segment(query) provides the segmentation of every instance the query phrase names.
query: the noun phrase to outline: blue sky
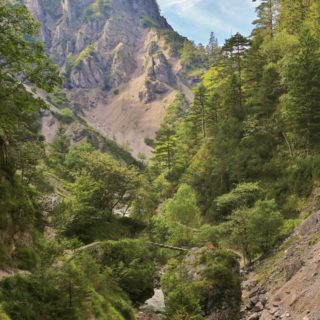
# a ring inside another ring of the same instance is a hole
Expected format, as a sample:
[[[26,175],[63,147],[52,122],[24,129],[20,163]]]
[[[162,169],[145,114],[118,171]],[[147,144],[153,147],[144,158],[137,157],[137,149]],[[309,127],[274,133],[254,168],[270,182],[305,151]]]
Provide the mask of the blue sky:
[[[173,27],[177,31],[181,34],[198,43],[207,44],[209,37],[211,31],[215,32],[220,44],[223,44],[224,40],[232,34],[239,32],[245,35],[249,35],[252,29],[252,22],[255,18],[255,7],[257,2],[254,3],[250,0],[157,0],[161,9],[162,15],[166,17],[168,21]]]

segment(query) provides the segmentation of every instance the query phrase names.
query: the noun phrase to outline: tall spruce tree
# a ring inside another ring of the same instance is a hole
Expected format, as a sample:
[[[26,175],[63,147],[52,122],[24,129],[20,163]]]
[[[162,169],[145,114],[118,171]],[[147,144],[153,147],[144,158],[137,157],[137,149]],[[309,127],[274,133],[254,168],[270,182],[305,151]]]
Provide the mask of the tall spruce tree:
[[[176,164],[177,140],[174,129],[167,126],[162,126],[162,128],[158,131],[157,136],[157,140],[156,145],[154,151],[155,159],[162,169],[163,170],[170,170],[174,168]]]
[[[192,120],[195,129],[197,133],[201,132],[201,135],[204,139],[207,135],[207,131],[208,111],[209,106],[208,103],[208,96],[206,87],[202,84],[196,89],[195,93],[194,98],[189,116],[190,120]]]
[[[211,32],[210,35],[209,42],[206,48],[207,53],[209,57],[209,64],[212,65],[216,63],[218,61],[220,53],[220,49],[218,40],[214,32]]]
[[[222,49],[223,53],[226,58],[227,63],[236,74],[237,75],[238,89],[238,102],[240,107],[244,106],[243,105],[243,90],[242,86],[243,58],[249,46],[250,42],[248,39],[239,33],[237,33],[229,39],[227,39],[225,44]]]

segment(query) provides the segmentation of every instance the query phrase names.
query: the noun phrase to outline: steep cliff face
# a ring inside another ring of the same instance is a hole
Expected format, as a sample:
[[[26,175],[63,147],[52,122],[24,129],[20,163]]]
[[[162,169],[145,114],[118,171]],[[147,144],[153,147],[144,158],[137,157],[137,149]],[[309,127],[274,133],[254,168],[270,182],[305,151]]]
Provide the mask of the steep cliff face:
[[[144,142],[145,138],[153,139],[164,115],[165,109],[173,100],[177,89],[181,89],[190,97],[190,91],[180,80],[178,75],[180,68],[179,59],[170,54],[170,48],[152,26],[162,30],[171,30],[165,19],[160,15],[158,6],[155,0],[24,0],[32,15],[41,22],[41,38],[45,43],[50,54],[61,68],[66,78],[65,87],[68,97],[78,112],[85,117],[90,125],[104,135],[128,146],[135,156],[140,152],[150,155],[150,149]]]

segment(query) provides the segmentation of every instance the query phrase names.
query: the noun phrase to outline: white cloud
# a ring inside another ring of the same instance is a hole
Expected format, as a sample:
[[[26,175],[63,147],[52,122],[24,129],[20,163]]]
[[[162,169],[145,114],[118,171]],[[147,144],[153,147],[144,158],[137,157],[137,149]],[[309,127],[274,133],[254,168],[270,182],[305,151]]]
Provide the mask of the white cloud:
[[[194,8],[197,4],[201,2],[201,0],[163,0],[159,2],[162,3],[162,8],[176,7],[180,7],[178,8],[183,11],[187,11]]]
[[[180,32],[186,30],[186,35],[191,32],[194,36],[196,41],[200,40],[205,41],[204,38],[211,30],[218,34],[220,41],[238,31],[249,34],[250,24],[253,19],[253,8],[256,6],[257,2],[252,2],[252,0],[158,0],[161,8],[164,15],[168,14],[173,18],[170,22],[175,28],[175,20],[179,19],[179,24]],[[198,36],[194,34],[198,32]]]

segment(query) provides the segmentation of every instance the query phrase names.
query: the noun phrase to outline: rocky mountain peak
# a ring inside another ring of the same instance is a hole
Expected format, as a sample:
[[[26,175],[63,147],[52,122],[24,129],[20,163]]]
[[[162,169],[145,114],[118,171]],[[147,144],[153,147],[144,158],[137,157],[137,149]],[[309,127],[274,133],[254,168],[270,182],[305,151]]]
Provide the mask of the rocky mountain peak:
[[[152,149],[145,144],[145,138],[154,139],[157,130],[165,114],[166,107],[173,101],[178,89],[182,89],[190,97],[190,90],[179,80],[180,60],[171,54],[170,48],[163,37],[163,31],[174,32],[165,19],[161,16],[157,2],[153,0],[24,0],[31,13],[41,22],[41,38],[45,43],[49,53],[60,67],[65,77],[65,90],[69,99],[89,125],[105,136],[113,139],[120,144],[125,146],[137,156],[141,152],[149,156]],[[50,136],[55,136],[51,131]]]

